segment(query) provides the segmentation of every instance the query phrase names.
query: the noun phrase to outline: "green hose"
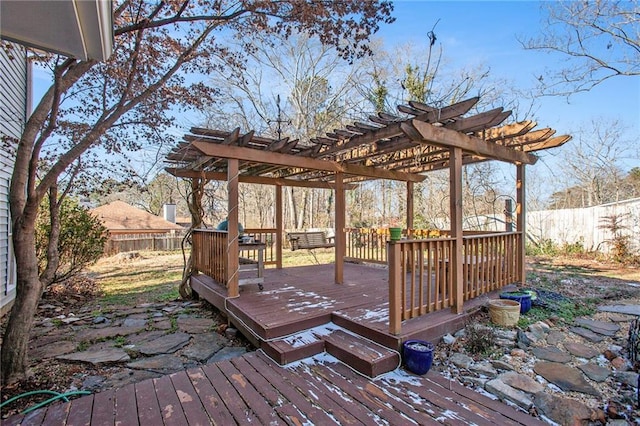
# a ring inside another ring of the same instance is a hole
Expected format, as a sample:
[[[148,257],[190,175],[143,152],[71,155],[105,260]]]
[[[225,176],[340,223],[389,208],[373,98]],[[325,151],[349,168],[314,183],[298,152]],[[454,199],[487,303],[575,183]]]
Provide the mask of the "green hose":
[[[8,404],[17,400],[21,398],[37,394],[49,394],[54,396],[27,409],[20,414],[26,414],[34,410],[42,407],[46,405],[59,399],[63,399],[65,402],[69,402],[68,396],[79,395],[89,395],[92,393],[88,391],[75,391],[63,393],[47,390],[39,390],[23,393],[15,396],[0,404],[0,409]]]

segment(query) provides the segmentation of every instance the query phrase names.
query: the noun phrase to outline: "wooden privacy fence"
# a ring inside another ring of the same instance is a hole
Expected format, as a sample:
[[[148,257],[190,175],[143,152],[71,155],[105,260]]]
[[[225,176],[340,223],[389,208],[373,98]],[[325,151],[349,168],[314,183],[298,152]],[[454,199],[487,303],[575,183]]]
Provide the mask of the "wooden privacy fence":
[[[452,263],[456,240],[449,238],[439,238],[420,240],[402,240],[388,243],[389,256],[388,260],[389,274],[389,332],[395,334],[400,334],[402,321],[428,314],[435,311],[454,306],[457,285],[463,286],[463,300],[468,300],[520,280],[517,265],[517,249],[521,239],[521,233],[500,233],[463,236],[462,269],[462,279],[457,283],[453,282]]]
[[[104,256],[110,256],[122,252],[145,250],[159,251],[180,250],[184,236],[182,233],[178,234],[170,234],[164,233],[162,234],[138,234],[112,235],[105,244]]]

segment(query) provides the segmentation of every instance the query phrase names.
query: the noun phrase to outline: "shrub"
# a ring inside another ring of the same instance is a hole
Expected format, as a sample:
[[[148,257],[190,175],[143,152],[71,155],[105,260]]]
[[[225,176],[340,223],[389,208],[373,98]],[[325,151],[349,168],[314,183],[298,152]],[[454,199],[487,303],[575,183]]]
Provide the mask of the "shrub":
[[[56,269],[52,283],[59,283],[77,275],[86,267],[94,263],[102,256],[108,235],[106,229],[98,218],[91,215],[88,210],[79,205],[77,201],[67,197],[62,201],[59,212],[60,220],[60,233],[57,246],[59,254],[59,263]],[[39,263],[39,272],[43,271],[47,264],[47,249],[51,227],[49,204],[47,198],[44,199],[36,225],[36,252]]]
[[[465,328],[465,340],[463,345],[466,351],[472,354],[485,356],[491,353],[496,348],[496,336],[494,331],[492,328],[475,324],[468,324]]]

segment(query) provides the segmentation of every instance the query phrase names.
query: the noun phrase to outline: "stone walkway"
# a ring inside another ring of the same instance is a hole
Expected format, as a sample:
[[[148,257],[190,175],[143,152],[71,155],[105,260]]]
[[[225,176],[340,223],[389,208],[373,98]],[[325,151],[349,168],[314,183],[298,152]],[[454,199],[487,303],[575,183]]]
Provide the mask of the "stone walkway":
[[[638,374],[632,371],[625,348],[627,337],[621,326],[640,315],[640,306],[600,306],[601,320],[580,317],[568,328],[540,322],[533,324],[525,331],[494,329],[497,343],[505,354],[497,359],[475,360],[463,352],[456,352],[456,340],[464,336],[464,330],[444,338],[450,348],[444,353],[436,354],[434,369],[453,377],[479,391],[560,424],[573,424],[583,422],[605,422],[609,425],[627,425],[626,421],[640,416],[637,403]],[[246,352],[246,347],[235,338],[234,329],[222,335],[209,310],[203,309],[200,302],[170,302],[158,304],[147,304],[103,314],[99,312],[81,314],[56,315],[57,306],[45,305],[40,307],[47,317],[38,321],[30,353],[32,359],[55,358],[60,361],[92,364],[97,374],[83,374],[72,388],[94,391],[122,387],[128,384],[235,357]]]
[[[30,356],[33,360],[53,358],[63,362],[85,363],[93,365],[97,371],[104,370],[104,374],[83,375],[74,387],[82,390],[97,391],[114,387],[121,387],[127,384],[243,355],[247,350],[243,343],[235,339],[234,329],[226,330],[223,336],[218,331],[218,324],[211,316],[211,310],[203,309],[200,302],[171,302],[167,303],[145,304],[104,314],[99,312],[81,314],[55,315],[60,308],[51,304],[39,306],[46,317],[39,321],[34,331],[36,337],[31,341]]]
[[[525,332],[494,328],[498,342],[505,354],[498,359],[476,361],[462,351],[449,354],[438,354],[435,368],[478,390],[529,412],[534,412],[559,424],[582,424],[590,422],[600,422],[610,425],[628,425],[627,420],[631,421],[640,418],[640,410],[638,396],[638,373],[634,372],[628,359],[626,331],[621,326],[640,315],[640,306],[601,306],[598,311],[611,313],[600,315],[601,319],[577,318],[571,327],[562,327],[540,322],[531,325]],[[445,341],[453,346],[456,339],[464,337],[465,329],[452,336],[445,336]]]

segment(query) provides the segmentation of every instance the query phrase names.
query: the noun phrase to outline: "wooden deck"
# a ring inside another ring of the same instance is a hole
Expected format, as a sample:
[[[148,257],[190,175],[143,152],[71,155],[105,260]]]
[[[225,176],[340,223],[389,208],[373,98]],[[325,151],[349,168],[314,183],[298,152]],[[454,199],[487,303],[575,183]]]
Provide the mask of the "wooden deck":
[[[445,334],[463,328],[468,313],[456,315],[448,308],[405,321],[400,335],[389,334],[388,311],[388,272],[385,268],[346,263],[343,284],[334,284],[333,279],[333,264],[265,270],[264,291],[259,291],[257,286],[243,286],[238,298],[226,298],[226,289],[205,275],[194,276],[191,281],[192,287],[199,295],[228,315],[229,319],[255,346],[261,348],[281,365],[325,351],[330,353],[365,374],[372,376],[393,370],[400,362],[398,351],[405,340],[418,339],[435,341]],[[488,294],[465,303],[465,309],[473,310],[488,300]],[[352,348],[363,348],[358,353]],[[326,327],[318,332],[317,327]]]
[[[56,403],[23,416],[19,415],[3,421],[2,425],[142,425],[230,425],[239,424],[300,425],[348,424],[353,425],[385,424],[398,425],[418,424],[481,425],[544,425],[541,421],[513,408],[475,392],[432,372],[423,377],[413,376],[399,370],[384,375],[374,380],[365,378],[333,359],[325,356],[294,364],[287,368],[281,367],[260,352],[254,352],[235,359],[177,373],[80,398],[67,403]]]
[[[230,317],[231,322],[237,326],[260,348],[260,343],[296,333],[331,322],[389,348],[399,349],[402,341],[418,338],[426,340],[436,339],[447,333],[461,328],[467,316],[453,314],[449,308],[403,322],[402,333],[397,336],[390,334],[388,317],[389,307],[388,271],[381,267],[346,263],[344,270],[344,284],[334,284],[333,264],[307,266],[279,269],[267,269],[265,273],[264,290],[259,291],[257,286],[242,286],[239,298],[225,298],[226,289],[205,275],[192,276],[192,287],[201,296]],[[466,313],[487,302],[490,296],[484,296],[465,303]]]

